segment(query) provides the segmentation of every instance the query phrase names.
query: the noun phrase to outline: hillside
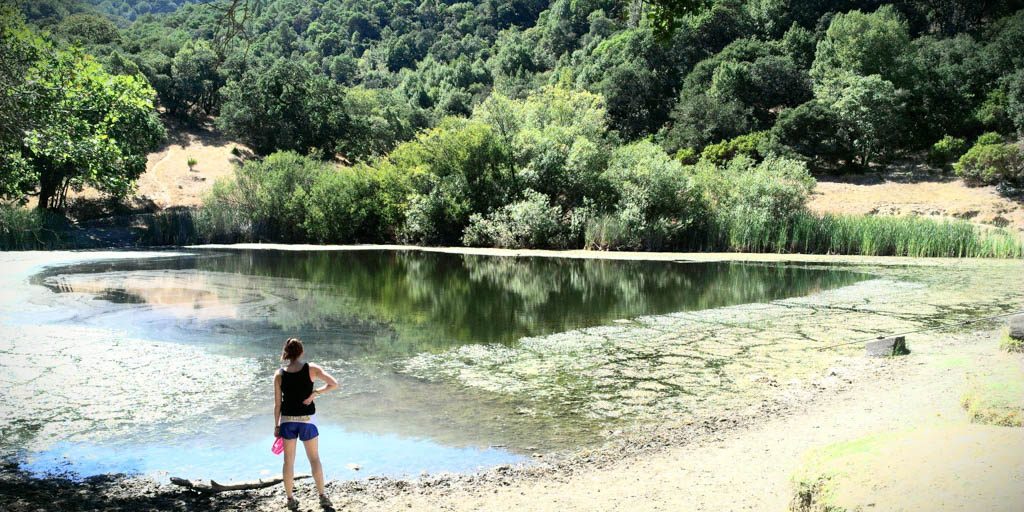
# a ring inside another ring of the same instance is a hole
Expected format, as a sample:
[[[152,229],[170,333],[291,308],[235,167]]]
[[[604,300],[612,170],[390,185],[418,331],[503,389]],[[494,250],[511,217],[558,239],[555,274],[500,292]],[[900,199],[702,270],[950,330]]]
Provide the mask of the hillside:
[[[252,154],[245,146],[227,140],[217,132],[206,129],[177,129],[171,133],[167,144],[158,151],[148,155],[146,172],[139,178],[134,196],[138,201],[151,202],[159,209],[179,206],[190,207],[201,206],[203,199],[218,179],[230,178],[236,165],[242,162],[241,157]],[[198,162],[190,169],[188,164],[190,157]]]
[[[894,216],[915,215],[948,219],[961,219],[987,226],[1002,227],[1024,232],[1024,205],[1019,197],[1008,197],[1000,194],[994,186],[969,187],[960,179],[947,175],[938,175],[926,172],[908,172],[905,167],[894,167],[888,171],[864,176],[820,177],[807,206],[813,211],[820,213],[863,215],[885,215]]]
[[[912,215],[957,217],[988,226],[1019,226],[1017,207],[994,193],[1019,194],[1024,176],[1024,0],[941,3],[901,0],[646,2],[551,0],[432,2],[225,0],[209,2],[98,2],[107,12],[168,10],[159,14],[111,18],[80,2],[55,0],[65,11],[24,4],[21,14],[4,9],[4,33],[12,36],[3,60],[13,64],[0,115],[11,122],[0,138],[0,165],[17,170],[0,178],[0,195],[14,203],[37,195],[46,210],[67,211],[67,191],[85,186],[115,197],[131,194],[134,178],[147,209],[196,204],[213,179],[228,173],[227,141],[237,141],[255,154],[240,170],[246,186],[229,186],[193,220],[173,219],[160,242],[261,241],[641,250],[847,253],[926,256],[1017,256],[1024,248],[1016,234],[961,223],[939,224]],[[165,120],[190,126],[212,120],[223,141],[163,140]],[[873,185],[877,171],[903,163],[955,170],[957,178],[899,177],[900,168]],[[829,212],[853,212],[853,217],[821,216]],[[146,158],[163,143],[167,153]],[[187,171],[190,152],[199,167]]]

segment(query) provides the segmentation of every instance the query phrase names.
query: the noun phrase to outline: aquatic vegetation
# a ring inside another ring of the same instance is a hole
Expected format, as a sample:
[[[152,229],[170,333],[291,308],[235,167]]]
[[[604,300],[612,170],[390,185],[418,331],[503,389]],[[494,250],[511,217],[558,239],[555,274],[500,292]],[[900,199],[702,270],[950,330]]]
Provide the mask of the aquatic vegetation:
[[[60,246],[61,240],[58,230],[64,222],[59,216],[49,212],[36,209],[29,209],[11,205],[0,204],[0,250],[17,250],[50,249]]]
[[[961,404],[967,412],[972,422],[1001,426],[1017,427],[1024,426],[1024,373],[1016,360],[1004,360],[994,373],[973,377],[962,399]]]
[[[403,370],[418,377],[501,393],[542,397],[535,409],[548,414],[569,409],[584,416],[609,420],[617,418],[647,419],[707,414],[708,410],[734,409],[789,382],[816,379],[837,354],[859,354],[863,347],[855,341],[871,339],[879,334],[913,331],[1024,306],[1024,287],[1019,284],[993,291],[991,284],[1012,276],[1020,263],[1010,260],[989,268],[976,260],[958,264],[949,262],[930,267],[861,267],[879,278],[800,297],[671,314],[645,316],[602,326],[522,339],[510,348],[462,347],[445,352],[417,355],[404,363]],[[915,334],[912,344],[936,338],[940,333]],[[838,344],[846,344],[833,350],[819,350]]]
[[[826,254],[854,254],[874,256],[1020,258],[1024,253],[1024,240],[1011,232],[1000,229],[985,229],[964,221],[937,220],[915,217],[859,216],[801,214],[780,231],[759,231],[749,235],[748,241],[731,249],[742,251],[792,252]]]

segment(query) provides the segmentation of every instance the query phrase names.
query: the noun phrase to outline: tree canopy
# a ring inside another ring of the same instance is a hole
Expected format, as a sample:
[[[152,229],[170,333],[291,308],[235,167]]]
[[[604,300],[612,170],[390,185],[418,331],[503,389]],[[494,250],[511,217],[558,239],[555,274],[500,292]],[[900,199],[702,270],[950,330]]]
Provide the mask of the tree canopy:
[[[146,154],[160,142],[165,132],[154,108],[155,92],[143,79],[132,76],[108,74],[96,60],[75,49],[58,49],[12,16],[4,16],[2,55],[7,83],[4,88],[3,116],[5,120],[0,165],[5,171],[0,179],[0,191],[5,197],[23,201],[30,194],[38,195],[39,208],[60,208],[65,204],[67,190],[87,185],[114,195],[124,195],[138,176],[145,170]]]

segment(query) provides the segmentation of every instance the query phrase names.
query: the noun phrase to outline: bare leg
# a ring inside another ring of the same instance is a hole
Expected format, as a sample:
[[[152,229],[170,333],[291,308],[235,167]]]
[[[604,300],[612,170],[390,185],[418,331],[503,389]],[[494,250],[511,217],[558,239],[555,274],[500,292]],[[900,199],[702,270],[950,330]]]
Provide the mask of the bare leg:
[[[283,442],[284,451],[283,453],[284,457],[283,461],[282,476],[287,496],[289,499],[293,498],[294,480],[294,464],[296,455],[297,439],[285,440]]]
[[[305,451],[311,467],[311,471],[314,478],[319,496],[325,496],[323,468],[318,453],[318,437],[314,438],[304,442]]]

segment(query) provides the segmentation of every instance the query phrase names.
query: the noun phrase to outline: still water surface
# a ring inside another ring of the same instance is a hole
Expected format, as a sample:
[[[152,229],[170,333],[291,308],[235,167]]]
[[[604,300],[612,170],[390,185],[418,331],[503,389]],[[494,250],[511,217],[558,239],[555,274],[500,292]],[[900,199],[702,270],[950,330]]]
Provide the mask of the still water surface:
[[[308,356],[338,376],[343,390],[318,402],[321,453],[331,478],[355,478],[370,475],[416,475],[423,471],[463,471],[527,459],[532,451],[570,447],[592,441],[603,424],[569,415],[538,420],[516,413],[537,398],[490,394],[449,383],[420,380],[400,372],[400,363],[417,354],[443,351],[469,344],[515,344],[521,338],[609,324],[634,317],[775,300],[848,285],[867,278],[860,273],[799,267],[729,263],[690,263],[499,257],[392,251],[304,252],[252,251],[201,251],[196,255],[86,263],[47,269],[31,278],[35,292],[23,309],[0,311],[0,321],[7,324],[46,325],[53,333],[70,326],[125,339],[144,340],[182,350],[180,357],[140,355],[148,371],[167,375],[172,389],[185,373],[190,400],[161,405],[116,386],[120,368],[117,355],[111,355],[111,372],[88,377],[115,383],[77,406],[71,419],[59,403],[26,407],[23,419],[15,411],[11,436],[0,444],[4,453],[16,452],[23,468],[38,475],[60,471],[79,476],[120,472],[230,480],[254,478],[278,472],[280,459],[271,454],[272,402],[270,381],[284,337],[299,336],[306,341]],[[358,473],[343,467],[350,463],[362,466]],[[165,398],[185,390],[164,389]],[[73,357],[63,365],[75,368]]]

